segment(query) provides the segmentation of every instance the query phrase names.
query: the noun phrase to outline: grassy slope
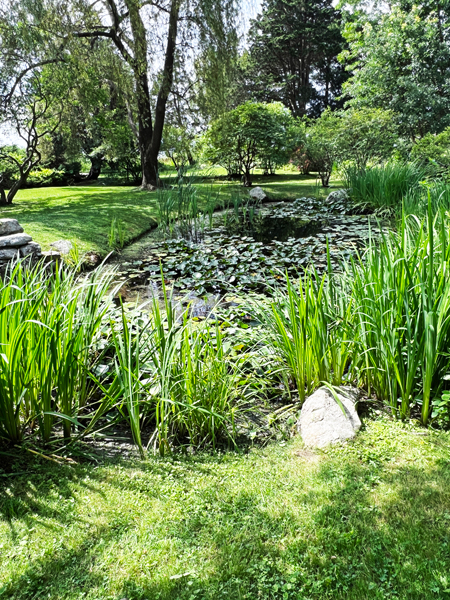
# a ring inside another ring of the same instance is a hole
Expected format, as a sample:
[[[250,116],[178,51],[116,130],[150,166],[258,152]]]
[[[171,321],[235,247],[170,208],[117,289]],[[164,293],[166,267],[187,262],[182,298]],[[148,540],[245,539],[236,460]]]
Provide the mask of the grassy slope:
[[[80,250],[92,250],[106,254],[108,250],[108,236],[113,218],[119,219],[126,225],[127,239],[133,238],[151,227],[156,215],[156,199],[155,194],[137,191],[129,187],[110,187],[89,185],[73,187],[47,188],[20,190],[12,207],[0,209],[0,216],[17,218],[26,231],[47,251],[50,243],[60,239],[69,239],[77,243]]]
[[[448,598],[450,589],[450,484],[449,435],[430,432],[426,437],[395,422],[371,421],[352,445],[325,453],[303,451],[299,437],[286,444],[277,443],[245,454],[199,455],[182,460],[151,458],[143,463],[131,460],[116,464],[61,466],[31,458],[16,468],[29,473],[0,478],[4,487],[0,494],[0,597],[12,600],[36,598],[101,600],[210,599],[339,600]]]
[[[93,250],[105,255],[108,251],[108,237],[113,217],[124,222],[126,230],[126,240],[129,241],[152,227],[157,215],[157,193],[141,192],[132,187],[118,186],[105,186],[100,183],[96,185],[70,187],[30,189],[19,192],[12,207],[0,208],[0,217],[13,217],[18,219],[28,233],[48,251],[50,243],[59,239],[69,239],[75,242],[81,251]],[[255,176],[255,184],[261,184],[274,198],[291,199],[304,195],[316,194],[315,179],[292,173],[272,177]],[[210,178],[199,184],[200,197],[206,196],[210,188],[222,198],[233,193],[247,193],[241,186],[219,179]]]

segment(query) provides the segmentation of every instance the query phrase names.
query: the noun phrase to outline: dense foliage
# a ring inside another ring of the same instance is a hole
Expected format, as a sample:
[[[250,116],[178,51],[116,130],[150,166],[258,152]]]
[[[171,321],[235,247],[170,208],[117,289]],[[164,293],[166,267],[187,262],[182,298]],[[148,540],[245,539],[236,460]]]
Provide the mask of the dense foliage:
[[[267,0],[263,5],[261,14],[252,22],[248,36],[249,44],[248,57],[245,66],[249,91],[255,99],[267,101],[281,101],[290,109],[295,116],[314,115],[318,116],[324,108],[338,106],[342,83],[345,79],[345,71],[336,58],[344,48],[344,41],[339,26],[340,12],[334,8],[330,0]]]
[[[343,87],[352,105],[392,110],[403,133],[413,139],[423,137],[427,132],[438,133],[449,125],[450,105],[450,5],[448,0],[441,1],[429,0],[419,4],[396,1],[390,4],[387,10],[384,5],[369,12],[360,11],[358,17],[347,24],[344,34],[351,48],[341,55],[347,62],[351,77]]]
[[[251,186],[251,171],[258,165],[268,172],[273,172],[276,167],[286,163],[301,134],[301,128],[296,123],[289,111],[280,103],[274,103],[270,104],[247,102],[219,118],[211,124],[203,139],[203,157],[213,164],[219,164],[226,168],[229,175],[236,174],[243,177],[244,186]]]

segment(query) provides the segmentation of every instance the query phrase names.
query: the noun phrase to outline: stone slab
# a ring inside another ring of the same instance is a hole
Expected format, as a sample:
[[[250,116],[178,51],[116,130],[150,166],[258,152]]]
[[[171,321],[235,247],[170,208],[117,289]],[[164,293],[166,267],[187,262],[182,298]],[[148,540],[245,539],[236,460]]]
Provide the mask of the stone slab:
[[[14,259],[18,257],[20,253],[20,248],[12,249],[14,248],[0,248],[0,260],[2,261],[6,261],[6,262]]]
[[[32,237],[24,233],[19,233],[10,235],[0,237],[0,248],[12,248],[25,245],[32,241]]]
[[[53,251],[45,251],[47,252],[42,252],[42,255],[44,263],[48,263],[57,262],[61,259],[61,255],[59,252]]]
[[[20,256],[23,257],[33,255],[37,256],[36,257],[41,255],[41,249],[40,245],[35,242],[31,242],[26,245],[21,247],[20,248]]]
[[[11,234],[22,233],[24,231],[17,220],[12,218],[2,218],[0,221],[0,236],[13,235]]]

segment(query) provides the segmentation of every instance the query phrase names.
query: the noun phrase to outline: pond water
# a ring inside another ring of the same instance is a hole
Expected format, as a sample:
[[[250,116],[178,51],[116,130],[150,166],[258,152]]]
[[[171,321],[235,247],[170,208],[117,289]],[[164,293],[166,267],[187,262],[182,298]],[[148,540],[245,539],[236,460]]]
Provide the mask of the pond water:
[[[334,268],[339,268],[340,261],[353,255],[366,245],[370,237],[377,238],[383,226],[374,216],[356,214],[353,206],[342,200],[333,204],[310,198],[302,198],[295,201],[264,205],[251,212],[229,212],[215,215],[211,228],[205,228],[193,236],[196,241],[180,238],[158,239],[158,232],[153,232],[126,249],[120,258],[120,277],[128,281],[125,296],[126,300],[133,300],[138,294],[141,300],[154,296],[162,267],[166,282],[174,291],[174,296],[190,301],[193,312],[207,313],[219,297],[235,292],[247,292],[270,293],[270,289],[284,279],[285,272],[296,278],[306,267],[313,266],[321,274],[327,267],[327,250]]]

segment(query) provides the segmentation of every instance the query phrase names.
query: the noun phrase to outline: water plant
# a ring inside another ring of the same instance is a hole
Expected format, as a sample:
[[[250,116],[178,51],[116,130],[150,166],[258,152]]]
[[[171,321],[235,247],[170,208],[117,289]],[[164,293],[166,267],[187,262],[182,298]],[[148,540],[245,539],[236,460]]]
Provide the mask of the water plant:
[[[328,271],[320,278],[306,271],[295,286],[286,275],[286,288],[276,291],[268,307],[263,304],[257,312],[264,338],[273,347],[274,353],[284,365],[296,385],[301,402],[322,380],[338,384],[344,381],[353,381],[391,407],[394,416],[406,418],[413,414],[425,425],[429,423],[434,403],[440,401],[450,370],[450,280],[448,276],[450,260],[449,216],[442,211],[433,216],[430,200],[426,219],[403,215],[398,232],[388,232],[378,244],[372,240],[364,253],[343,263],[341,273],[334,273],[330,261]]]
[[[420,407],[422,424],[427,424],[430,418],[433,399],[438,398],[441,392],[445,376],[450,367],[448,348],[450,341],[450,281],[448,277],[450,262],[450,248],[448,228],[448,218],[443,212],[433,216],[430,202],[427,218],[421,221],[416,217],[403,215],[398,233],[387,236],[378,248],[372,243],[360,261],[353,261],[348,267],[346,279],[354,304],[355,317],[354,332],[359,359],[354,360],[354,365],[368,390],[374,390],[377,396],[391,406],[394,413],[404,418],[409,416],[412,407]]]
[[[186,443],[196,447],[217,443],[219,439],[233,440],[235,436],[235,417],[259,389],[246,373],[240,357],[232,356],[232,348],[224,339],[218,326],[211,328],[208,323],[198,324],[189,318],[189,308],[178,314],[163,284],[163,307],[155,297],[150,305],[131,313],[122,306],[118,314],[112,300],[118,289],[113,284],[114,272],[103,268],[80,278],[74,270],[61,267],[55,272],[41,264],[28,271],[20,263],[5,276],[0,298],[0,437],[12,443],[20,443],[26,435],[35,435],[48,445],[61,427],[67,443],[75,430],[78,438],[104,426],[107,413],[114,413],[127,421],[135,443],[144,456],[143,431],[148,423],[151,427],[150,443],[163,454],[170,451],[174,444]]]
[[[37,430],[44,443],[49,441],[56,422],[62,419],[65,438],[69,438],[78,413],[87,405],[91,390],[87,373],[95,356],[95,343],[102,334],[102,322],[111,307],[111,299],[114,291],[112,270],[99,269],[83,279],[76,279],[76,272],[62,266],[54,272],[47,266],[40,264],[28,270],[20,262],[7,273],[2,283],[0,301],[0,436],[12,442],[20,442],[27,428],[32,432]]]
[[[108,236],[108,245],[110,249],[120,249],[124,247],[125,243],[125,230],[122,221],[114,217],[111,223],[110,230]]]
[[[350,327],[352,314],[351,301],[347,304],[340,288],[336,282],[329,263],[329,273],[320,276],[313,270],[305,270],[295,283],[289,275],[285,274],[285,285],[273,289],[272,298],[269,304],[259,301],[253,307],[253,315],[261,324],[265,342],[272,346],[275,354],[285,365],[295,385],[301,402],[323,381],[338,385],[343,382],[344,374],[349,362],[353,346]]]
[[[182,169],[179,173],[175,184],[157,189],[157,201],[158,223],[166,237],[181,237],[198,242],[202,237],[207,226],[212,227],[213,223],[213,215],[218,203],[219,190],[214,191],[212,185],[205,189],[200,203],[198,192],[198,185],[202,181],[193,173],[188,173],[186,169]]]

